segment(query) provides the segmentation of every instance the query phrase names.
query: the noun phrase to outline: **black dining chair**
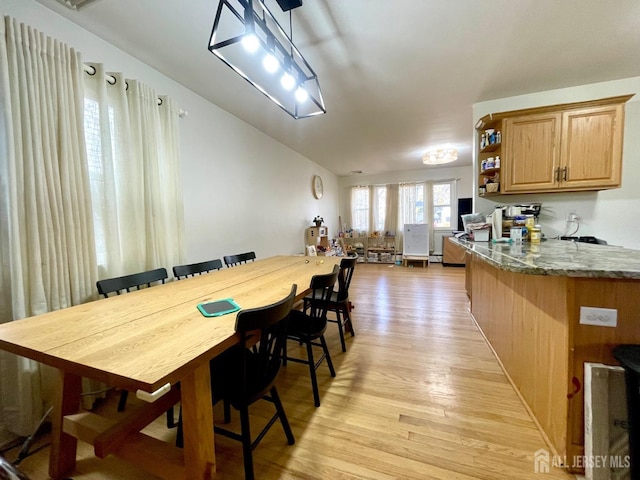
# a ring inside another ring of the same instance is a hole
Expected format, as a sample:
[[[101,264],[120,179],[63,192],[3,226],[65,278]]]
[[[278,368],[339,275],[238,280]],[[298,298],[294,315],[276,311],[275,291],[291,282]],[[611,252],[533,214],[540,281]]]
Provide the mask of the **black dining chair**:
[[[208,261],[190,264],[173,266],[173,271],[174,277],[178,280],[183,278],[192,277],[197,274],[200,275],[204,273],[207,273],[213,270],[219,270],[223,267],[221,259],[216,259]]]
[[[346,257],[341,260],[338,278],[338,291],[333,291],[328,308],[328,312],[334,312],[336,318],[327,318],[328,322],[336,323],[338,326],[342,350],[346,353],[346,346],[344,334],[345,331],[350,332],[352,337],[356,335],[353,326],[350,312],[352,308],[349,297],[349,289],[351,281],[357,261],[357,256],[352,257]],[[304,310],[307,310],[312,299],[311,295],[304,298]]]
[[[286,344],[283,356],[283,363],[286,367],[287,361],[291,361],[308,365],[310,372],[315,407],[320,407],[320,399],[316,371],[325,358],[330,372],[331,377],[335,377],[335,372],[331,358],[324,335],[327,327],[327,313],[333,289],[339,274],[339,266],[335,265],[332,273],[313,276],[310,283],[311,291],[309,305],[307,311],[292,310],[289,322],[288,338],[306,346],[307,355],[306,359],[288,356]],[[322,354],[318,360],[314,361],[313,346],[322,347]]]
[[[225,264],[228,268],[236,266],[242,264],[246,263],[249,261],[253,261],[257,258],[255,252],[248,252],[239,254],[226,256],[223,257]]]
[[[143,288],[148,288],[159,281],[163,285],[168,277],[167,270],[163,268],[156,269],[128,275],[100,280],[96,282],[97,289],[100,294],[107,298],[114,293],[118,295]],[[128,390],[122,390],[117,409],[120,412],[124,411],[128,397]],[[176,426],[173,413],[173,407],[167,413],[167,427],[172,428]]]
[[[229,404],[240,412],[241,434],[214,425],[214,431],[219,434],[242,442],[245,474],[245,480],[252,480],[254,476],[252,452],[273,424],[279,419],[281,423],[289,445],[293,445],[295,440],[275,385],[276,380],[282,361],[282,355],[286,341],[288,321],[295,297],[297,288],[295,283],[286,297],[272,305],[240,311],[237,316],[235,329],[240,335],[240,343],[216,357],[210,362],[212,395],[214,404],[221,400],[225,403],[225,423],[230,421]],[[261,399],[267,400],[275,405],[276,412],[252,442],[250,430],[249,406]],[[179,419],[176,444],[182,448],[183,443],[182,418]]]
[[[168,277],[167,270],[163,268],[156,269],[128,275],[100,280],[96,282],[98,292],[106,298],[112,293],[119,294],[129,292],[133,289],[139,290],[145,287],[150,287],[155,283],[160,281],[163,285]]]

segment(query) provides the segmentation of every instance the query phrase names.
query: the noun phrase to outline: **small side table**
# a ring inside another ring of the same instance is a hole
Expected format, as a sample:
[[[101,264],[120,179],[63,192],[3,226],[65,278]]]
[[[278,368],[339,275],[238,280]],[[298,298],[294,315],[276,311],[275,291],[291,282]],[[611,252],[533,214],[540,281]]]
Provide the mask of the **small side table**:
[[[403,254],[403,266],[406,267],[408,266],[408,262],[413,261],[418,261],[422,262],[422,264],[423,268],[427,267],[429,262],[429,257],[427,256],[413,256],[409,255],[405,256]]]

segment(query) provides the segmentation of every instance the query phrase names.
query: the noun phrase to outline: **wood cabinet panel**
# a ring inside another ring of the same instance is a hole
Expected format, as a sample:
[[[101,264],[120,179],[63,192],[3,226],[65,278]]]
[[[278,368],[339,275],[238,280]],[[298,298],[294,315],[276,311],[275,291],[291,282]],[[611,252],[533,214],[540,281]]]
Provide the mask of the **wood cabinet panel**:
[[[562,156],[561,188],[619,186],[621,182],[622,129],[620,125],[624,115],[623,105],[613,105],[613,106],[593,108],[563,113],[563,133]]]
[[[534,416],[541,429],[560,456],[567,454],[567,379],[569,367],[567,345],[568,327],[565,277],[556,277],[521,274],[500,270],[473,256],[472,261],[474,300],[472,304],[472,314],[500,361],[505,371],[524,402]]]
[[[443,237],[443,256],[442,261],[443,265],[465,265],[466,261],[466,249],[452,242],[450,238],[446,237]]]
[[[503,193],[518,192],[555,188],[556,179],[554,175],[558,166],[561,128],[561,114],[547,114],[545,115],[532,115],[505,119],[505,136],[504,155],[509,161],[503,160]]]
[[[474,256],[471,262],[473,298],[471,311],[473,316],[517,391],[556,453],[566,457],[570,467],[575,457],[584,455],[584,362],[591,362],[618,365],[611,352],[615,345],[623,343],[640,343],[640,332],[637,313],[640,309],[640,280],[597,278],[579,278],[515,273],[499,269]],[[580,306],[617,309],[617,327],[604,327],[580,324]]]
[[[575,385],[584,385],[584,362],[603,363],[609,365],[619,365],[612,354],[612,349],[615,345],[623,343],[640,343],[639,310],[640,312],[640,282],[635,280],[617,279],[599,279],[577,278],[573,280],[571,314],[573,321],[571,325],[571,350],[573,354],[570,369],[570,378],[576,378]],[[573,394],[569,403],[570,425],[573,448],[572,454],[579,455],[583,454],[584,436],[584,404],[583,387]],[[617,327],[604,327],[580,324],[580,306],[617,309]]]

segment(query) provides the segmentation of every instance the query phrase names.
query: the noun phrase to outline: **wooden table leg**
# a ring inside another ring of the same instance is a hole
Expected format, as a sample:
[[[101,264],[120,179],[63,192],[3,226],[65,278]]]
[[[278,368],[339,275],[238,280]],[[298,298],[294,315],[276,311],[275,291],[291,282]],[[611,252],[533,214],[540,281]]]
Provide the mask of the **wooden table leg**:
[[[213,423],[213,412],[210,379],[209,362],[205,363],[181,381],[181,395],[184,444],[183,448],[186,472],[186,478],[192,480],[210,480],[215,470],[215,457]]]
[[[77,375],[72,374],[59,370],[58,383],[53,412],[49,472],[50,477],[54,480],[62,478],[75,468],[76,458],[77,439],[69,434],[64,433],[62,429],[63,417],[77,412],[80,404],[81,382],[81,377]]]

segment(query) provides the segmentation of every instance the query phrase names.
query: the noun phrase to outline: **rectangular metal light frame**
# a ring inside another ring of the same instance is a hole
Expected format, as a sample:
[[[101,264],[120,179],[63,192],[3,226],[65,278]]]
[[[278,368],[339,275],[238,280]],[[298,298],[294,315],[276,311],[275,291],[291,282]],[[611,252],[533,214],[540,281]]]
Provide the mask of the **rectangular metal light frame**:
[[[209,43],[208,50],[273,102],[295,119],[306,118],[324,114],[326,110],[319,82],[315,72],[271,13],[262,0],[220,0],[218,5]],[[306,90],[309,96],[304,105],[296,101],[294,91],[286,91],[282,89],[275,75],[270,76],[263,71],[260,59],[243,50],[241,42],[247,28],[245,18],[253,22],[253,27],[260,43],[260,49],[264,52],[271,51],[282,65],[289,67],[300,85]],[[251,9],[249,15],[246,9]]]

